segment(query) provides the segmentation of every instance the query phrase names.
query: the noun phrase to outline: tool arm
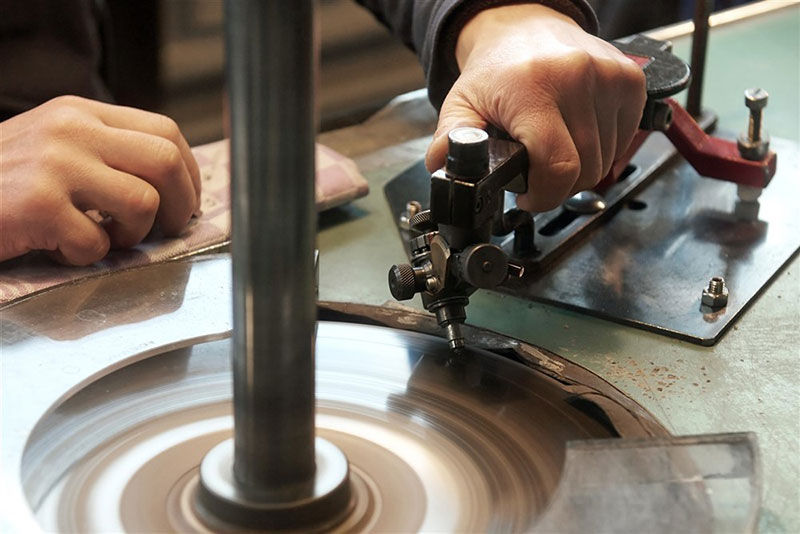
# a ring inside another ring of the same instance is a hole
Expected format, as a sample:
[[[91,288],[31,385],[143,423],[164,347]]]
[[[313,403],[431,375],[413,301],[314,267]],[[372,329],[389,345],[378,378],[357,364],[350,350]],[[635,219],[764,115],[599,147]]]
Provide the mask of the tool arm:
[[[532,214],[516,209],[505,211],[503,200],[505,191],[525,193],[528,183],[529,162],[525,146],[509,139],[493,138],[479,128],[460,127],[452,130],[447,134],[448,151],[446,165],[431,175],[430,210],[419,213],[411,219],[411,264],[394,265],[388,274],[391,293],[399,300],[406,300],[421,292],[425,308],[436,315],[453,349],[464,347],[459,325],[464,322],[469,297],[477,288],[492,289],[524,274],[523,266],[510,259],[500,247],[489,242],[492,235],[502,236],[514,231],[514,257],[521,258],[536,252]],[[757,125],[760,115],[752,119],[749,137],[736,143],[708,136],[685,110],[669,97],[687,86],[690,79],[689,67],[670,53],[670,44],[640,36],[613,43],[642,68],[646,76],[648,100],[632,147],[613,165],[606,182],[615,180],[635,152],[652,130],[663,130],[679,151],[701,174],[757,188],[766,186],[775,171],[775,154],[768,151],[768,138],[761,134]],[[759,112],[766,104],[766,92],[750,89],[746,94],[747,106]],[[745,157],[758,149],[765,154],[763,159],[749,159]]]

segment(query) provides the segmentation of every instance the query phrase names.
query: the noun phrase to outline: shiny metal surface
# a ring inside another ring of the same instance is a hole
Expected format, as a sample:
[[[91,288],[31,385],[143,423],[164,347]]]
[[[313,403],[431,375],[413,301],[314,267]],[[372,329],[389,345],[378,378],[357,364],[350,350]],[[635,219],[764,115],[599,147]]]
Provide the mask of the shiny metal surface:
[[[231,435],[230,340],[205,342],[230,336],[230,258],[224,255],[162,264],[62,287],[1,311],[3,435],[0,481],[3,498],[0,526],[4,532],[34,532],[42,529],[30,508],[34,505],[42,521],[76,521],[86,527],[134,522],[142,529],[156,529],[166,515],[117,514],[109,507],[120,495],[142,504],[163,498],[183,530],[202,529],[200,523],[182,524],[177,517],[191,519],[191,492],[196,485],[195,468],[207,450]],[[359,496],[350,522],[343,525],[353,529],[378,525],[375,513],[404,532],[416,524],[451,525],[458,521],[449,506],[488,494],[507,500],[520,488],[533,491],[525,512],[513,511],[513,500],[494,508],[523,521],[540,509],[556,482],[565,441],[577,437],[665,435],[665,430],[652,416],[598,377],[548,352],[470,327],[465,331],[471,347],[484,346],[526,362],[525,366],[482,351],[452,363],[444,340],[395,330],[399,327],[436,332],[436,322],[426,314],[365,306],[327,306],[325,317],[390,325],[393,329],[324,324],[319,333],[318,432],[353,458],[353,491]],[[433,510],[451,510],[434,520],[386,503],[403,502],[413,509],[429,499]],[[484,504],[463,516],[472,521],[489,520]],[[47,496],[67,498],[56,509],[44,505]],[[474,450],[485,452],[477,466],[467,463]],[[147,485],[154,479],[171,482],[154,489]]]
[[[594,231],[582,245],[569,251],[545,273],[526,277],[508,289],[510,293],[576,310],[704,345],[714,344],[800,248],[800,222],[787,199],[800,197],[800,153],[796,143],[774,138],[773,147],[781,158],[777,173],[758,201],[755,213],[741,208],[753,205],[739,201],[734,184],[700,178],[686,162],[677,162],[636,196],[636,200]],[[729,293],[725,307],[713,308],[702,303],[701,289],[714,276],[723,277]]]
[[[33,532],[39,530],[22,491],[20,470],[24,447],[37,421],[51,409],[73,395],[87,384],[117,369],[155,354],[202,340],[227,337],[231,328],[231,272],[229,256],[223,255],[188,261],[171,262],[94,279],[62,287],[16,304],[0,311],[0,353],[2,368],[0,388],[2,443],[2,460],[0,464],[0,481],[3,504],[0,514],[0,532]]]
[[[800,221],[793,214],[789,199],[800,197],[800,152],[797,143],[775,138],[772,147],[780,156],[777,174],[756,202],[740,201],[734,184],[701,178],[685,161],[670,161],[675,148],[658,132],[646,141],[631,162],[637,169],[605,192],[608,208],[595,214],[579,215],[562,208],[535,216],[537,256],[516,260],[526,268],[523,276],[497,288],[502,293],[559,306],[704,345],[714,344],[800,247]],[[384,191],[393,213],[411,195],[426,206],[429,173],[418,163],[387,183]],[[701,305],[701,290],[712,276],[723,276],[731,294],[726,308],[720,310]],[[513,259],[512,245],[508,239],[500,243]],[[513,206],[513,198],[508,197],[506,203]]]
[[[317,337],[317,427],[319,435],[339,446],[350,458],[356,507],[342,529],[381,531],[518,531],[534,524],[558,483],[567,440],[613,436],[608,423],[584,410],[558,382],[510,360],[476,349],[453,359],[444,339],[374,326],[322,322]],[[80,532],[205,530],[188,505],[197,485],[197,467],[204,453],[231,434],[230,341],[222,340],[168,352],[124,367],[87,386],[43,418],[32,432],[22,463],[22,480],[26,495],[43,529]]]
[[[315,321],[314,247],[316,231],[316,211],[314,207],[315,136],[314,92],[316,59],[312,1],[288,2],[249,1],[226,2],[226,46],[231,117],[231,171],[234,345],[233,351],[235,442],[234,477],[241,492],[253,501],[286,502],[307,497],[314,484],[314,389],[313,336]]]
[[[587,190],[578,193],[569,198],[563,203],[563,207],[570,211],[581,214],[587,214],[596,213],[606,209],[607,205],[605,201],[601,195],[591,190]]]
[[[675,157],[677,152],[673,145],[660,133],[650,135],[617,182],[603,192],[604,209],[578,211],[567,201],[564,205],[550,211],[534,214],[534,226],[536,231],[533,237],[535,250],[523,255],[526,268],[530,274],[550,269],[559,257],[615,213],[626,201],[659,176]],[[430,174],[421,161],[400,174],[385,185],[384,192],[392,213],[399,214],[408,198],[417,198],[424,208],[430,204]],[[492,242],[501,246],[511,258],[517,257],[514,235],[492,237]],[[707,129],[713,128],[714,115],[706,114],[697,122]],[[505,196],[505,208],[509,211],[516,207],[515,195],[507,192]],[[407,240],[407,233],[400,231],[401,238]]]

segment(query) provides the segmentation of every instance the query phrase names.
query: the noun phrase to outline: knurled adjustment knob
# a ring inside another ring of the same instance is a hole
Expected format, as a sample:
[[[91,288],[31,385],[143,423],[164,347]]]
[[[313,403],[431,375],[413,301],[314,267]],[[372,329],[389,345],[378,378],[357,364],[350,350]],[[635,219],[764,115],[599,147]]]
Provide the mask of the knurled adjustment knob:
[[[414,268],[409,264],[405,263],[401,264],[393,265],[389,271],[388,276],[388,281],[391,294],[397,301],[408,300],[413,298],[416,293],[416,286]]]
[[[409,228],[413,231],[422,234],[437,230],[437,225],[433,222],[430,210],[426,210],[417,213],[409,220]]]

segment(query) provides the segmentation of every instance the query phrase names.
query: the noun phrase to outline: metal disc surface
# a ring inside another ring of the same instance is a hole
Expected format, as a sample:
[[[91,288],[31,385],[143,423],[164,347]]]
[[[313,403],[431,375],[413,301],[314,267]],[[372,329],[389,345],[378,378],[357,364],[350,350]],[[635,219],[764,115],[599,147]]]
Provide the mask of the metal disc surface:
[[[484,351],[470,350],[455,358],[440,338],[375,326],[321,322],[317,338],[317,433],[341,448],[349,458],[356,506],[338,531],[519,531],[531,526],[541,514],[557,484],[568,440],[613,437],[614,430],[582,409],[557,382],[518,363]],[[111,531],[206,531],[192,510],[192,501],[198,478],[197,469],[206,452],[232,434],[230,342],[225,339],[163,353],[112,372],[82,389],[42,418],[27,444],[22,469],[24,491],[43,529],[50,531],[106,532]]]

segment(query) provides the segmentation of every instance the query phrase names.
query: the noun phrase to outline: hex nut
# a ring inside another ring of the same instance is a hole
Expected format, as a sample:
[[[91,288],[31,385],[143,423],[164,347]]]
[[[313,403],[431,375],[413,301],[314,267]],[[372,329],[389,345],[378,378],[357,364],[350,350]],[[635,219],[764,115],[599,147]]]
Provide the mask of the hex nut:
[[[740,134],[737,140],[737,145],[740,155],[745,159],[753,161],[761,161],[768,155],[769,151],[770,139],[768,134],[762,130],[760,139],[757,141],[751,141],[747,132]]]
[[[711,292],[707,288],[703,290],[702,297],[701,301],[703,305],[708,306],[712,308],[718,308],[723,307],[727,305],[728,297],[728,288],[723,288],[720,294],[715,294]]]

